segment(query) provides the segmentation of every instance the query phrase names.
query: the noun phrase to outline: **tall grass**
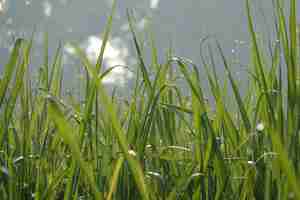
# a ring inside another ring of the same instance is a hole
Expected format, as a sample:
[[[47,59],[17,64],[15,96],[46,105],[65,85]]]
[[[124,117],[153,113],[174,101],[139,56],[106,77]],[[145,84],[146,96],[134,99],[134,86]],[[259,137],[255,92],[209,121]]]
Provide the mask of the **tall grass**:
[[[145,63],[143,47],[135,28],[135,21],[131,11],[127,13],[138,61],[135,85],[132,89],[130,99],[125,101],[107,93],[102,81],[115,67],[104,70],[103,56],[111,30],[116,3],[115,1],[104,32],[102,47],[96,65],[91,64],[84,52],[73,43],[73,46],[87,77],[83,81],[86,89],[79,100],[74,94],[63,95],[63,70],[61,45],[59,45],[52,61],[48,58],[48,35],[45,35],[44,48],[44,62],[39,71],[37,85],[33,84],[28,68],[30,64],[33,37],[29,40],[20,39],[16,41],[7,64],[4,68],[0,86],[0,198],[13,200],[20,199],[198,199],[300,199],[299,184],[300,163],[299,126],[300,107],[299,60],[299,46],[296,17],[296,0],[290,0],[289,17],[284,12],[284,3],[280,0],[274,0],[274,11],[276,15],[276,37],[278,41],[272,48],[272,52],[269,57],[257,36],[252,17],[250,0],[246,0],[246,10],[251,44],[249,53],[250,61],[248,65],[249,81],[248,90],[242,95],[230,63],[225,56],[219,42],[209,43],[207,38],[202,41],[201,46],[208,46],[209,58],[201,54],[203,71],[191,61],[185,58],[174,56],[170,48],[163,64],[158,62],[157,48],[151,32],[151,64]],[[233,95],[230,100],[235,101],[235,113],[227,104],[230,87]],[[224,67],[227,77],[219,77],[216,71],[216,67]],[[203,72],[206,76],[210,88],[204,88],[200,77]],[[211,103],[206,100],[207,89],[212,96]],[[215,59],[221,59],[223,66],[217,66]],[[184,87],[177,83],[184,81]]]

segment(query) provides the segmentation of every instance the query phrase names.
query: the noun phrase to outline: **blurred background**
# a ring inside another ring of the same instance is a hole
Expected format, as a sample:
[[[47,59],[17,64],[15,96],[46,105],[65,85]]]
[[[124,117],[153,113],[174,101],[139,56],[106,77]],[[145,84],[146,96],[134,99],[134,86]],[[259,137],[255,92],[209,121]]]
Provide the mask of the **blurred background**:
[[[115,65],[126,65],[133,68],[136,56],[132,42],[132,37],[129,30],[126,14],[126,9],[133,9],[136,19],[136,28],[140,35],[145,35],[150,29],[154,34],[160,60],[163,60],[168,48],[172,47],[175,55],[182,56],[192,60],[200,66],[200,40],[211,34],[220,41],[229,60],[237,60],[237,68],[247,64],[248,50],[248,31],[244,0],[167,0],[117,0],[117,13],[114,18],[113,25],[113,32],[108,43],[105,56],[105,68]],[[7,61],[9,53],[16,38],[21,37],[29,38],[35,29],[35,44],[31,67],[35,69],[41,67],[43,55],[43,38],[46,31],[49,35],[50,58],[52,57],[59,43],[63,42],[65,72],[69,78],[68,84],[71,89],[76,87],[76,80],[83,76],[79,71],[78,61],[74,56],[74,50],[66,43],[75,41],[87,54],[91,61],[95,61],[102,43],[101,35],[111,8],[111,0],[0,0],[0,64],[1,68]],[[271,34],[273,19],[272,0],[253,1],[253,12],[258,30],[267,35]],[[104,80],[104,84],[122,87],[127,87],[133,77],[132,73],[123,68],[117,68]],[[145,48],[149,46],[146,41]]]

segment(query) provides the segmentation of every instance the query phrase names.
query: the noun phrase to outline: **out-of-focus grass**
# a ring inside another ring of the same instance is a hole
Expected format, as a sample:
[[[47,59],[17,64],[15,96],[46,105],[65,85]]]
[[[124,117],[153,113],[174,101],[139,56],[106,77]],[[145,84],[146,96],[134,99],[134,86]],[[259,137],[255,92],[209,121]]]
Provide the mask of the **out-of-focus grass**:
[[[105,45],[109,39],[116,2],[113,3],[112,11],[103,35],[103,42],[97,63],[93,65],[81,49],[74,44],[74,48],[83,68],[86,72],[86,79],[82,80],[86,88],[79,100],[74,96],[63,96],[63,71],[61,46],[60,44],[51,63],[48,56],[48,36],[45,35],[44,62],[39,71],[37,85],[33,85],[29,71],[32,40],[17,39],[7,64],[4,68],[0,86],[0,198],[13,200],[20,199],[222,199],[300,199],[299,184],[300,163],[299,128],[300,105],[299,64],[299,52],[296,16],[296,0],[290,0],[289,18],[284,12],[284,3],[279,0],[274,1],[276,17],[277,43],[273,46],[271,57],[267,54],[257,37],[251,13],[251,2],[246,0],[246,8],[251,44],[248,69],[250,76],[248,90],[242,95],[230,63],[225,56],[219,42],[215,43],[217,51],[213,51],[212,44],[205,39],[201,42],[202,47],[208,46],[209,60],[202,55],[203,72],[190,60],[172,55],[172,49],[168,53],[164,63],[159,63],[154,37],[151,32],[151,64],[147,64],[144,58],[143,47],[135,28],[135,22],[132,13],[128,10],[128,19],[138,60],[136,79],[128,102],[107,94],[101,80],[113,70],[114,66],[105,70],[103,60]],[[226,75],[221,78],[216,71],[217,65],[214,59],[222,59]],[[205,73],[210,88],[203,88],[201,73]],[[235,113],[228,105],[228,99],[236,102]],[[211,103],[206,100],[207,89],[212,95]],[[228,97],[229,86],[232,90],[232,98]],[[185,82],[184,87],[178,83],[178,79]]]

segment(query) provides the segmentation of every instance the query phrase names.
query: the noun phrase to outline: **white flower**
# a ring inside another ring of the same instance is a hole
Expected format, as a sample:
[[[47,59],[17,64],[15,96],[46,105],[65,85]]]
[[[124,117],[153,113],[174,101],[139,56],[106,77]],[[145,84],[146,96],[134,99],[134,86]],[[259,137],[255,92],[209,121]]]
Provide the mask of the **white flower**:
[[[257,123],[256,130],[260,132],[264,130],[264,128],[265,128],[263,123],[259,123],[258,125]]]
[[[129,149],[128,154],[130,154],[130,155],[135,157],[137,155],[135,151],[131,150],[130,151]]]
[[[151,0],[150,3],[150,8],[152,9],[156,9],[158,6],[160,0]]]
[[[44,14],[46,17],[50,17],[52,14],[52,4],[48,1],[44,1],[43,4]]]
[[[0,15],[1,13],[5,13],[5,11],[7,10],[7,6],[6,2],[7,4],[6,0],[0,0]]]
[[[255,161],[250,161],[252,160],[246,162],[250,165],[255,165]]]

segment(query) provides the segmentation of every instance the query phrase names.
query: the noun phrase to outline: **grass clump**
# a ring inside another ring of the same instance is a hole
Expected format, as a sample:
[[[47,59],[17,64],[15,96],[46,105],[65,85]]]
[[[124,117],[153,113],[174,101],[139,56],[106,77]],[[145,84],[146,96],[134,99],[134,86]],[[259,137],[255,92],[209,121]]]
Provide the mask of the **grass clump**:
[[[31,54],[32,40],[17,39],[8,62],[4,69],[0,85],[0,199],[189,199],[300,199],[299,184],[299,149],[300,94],[299,75],[299,52],[296,16],[296,0],[290,0],[289,19],[285,15],[282,1],[275,0],[276,26],[278,43],[272,47],[270,56],[266,53],[257,38],[251,14],[250,1],[246,0],[246,10],[251,41],[248,90],[242,95],[237,81],[219,43],[216,42],[217,51],[213,52],[209,44],[210,60],[202,59],[212,98],[211,102],[207,102],[200,76],[202,72],[194,63],[187,59],[173,56],[171,50],[166,57],[166,62],[159,64],[155,42],[151,43],[151,64],[148,66],[143,57],[143,49],[135,31],[132,15],[128,11],[128,18],[138,59],[138,65],[135,83],[130,99],[125,101],[107,93],[101,80],[114,69],[103,70],[103,57],[106,43],[109,38],[115,6],[115,2],[104,33],[102,47],[96,64],[92,65],[81,49],[73,45],[86,73],[85,85],[86,89],[81,99],[76,99],[75,95],[64,96],[62,54],[59,46],[51,64],[48,58],[48,41],[45,35],[44,63],[39,72],[37,85],[33,85],[28,69]],[[227,77],[218,77],[216,70],[216,55],[222,60]],[[232,89],[232,101],[236,102],[235,113],[227,103],[230,85]],[[185,82],[184,88],[177,83],[179,79]],[[226,79],[223,85],[219,79]]]

